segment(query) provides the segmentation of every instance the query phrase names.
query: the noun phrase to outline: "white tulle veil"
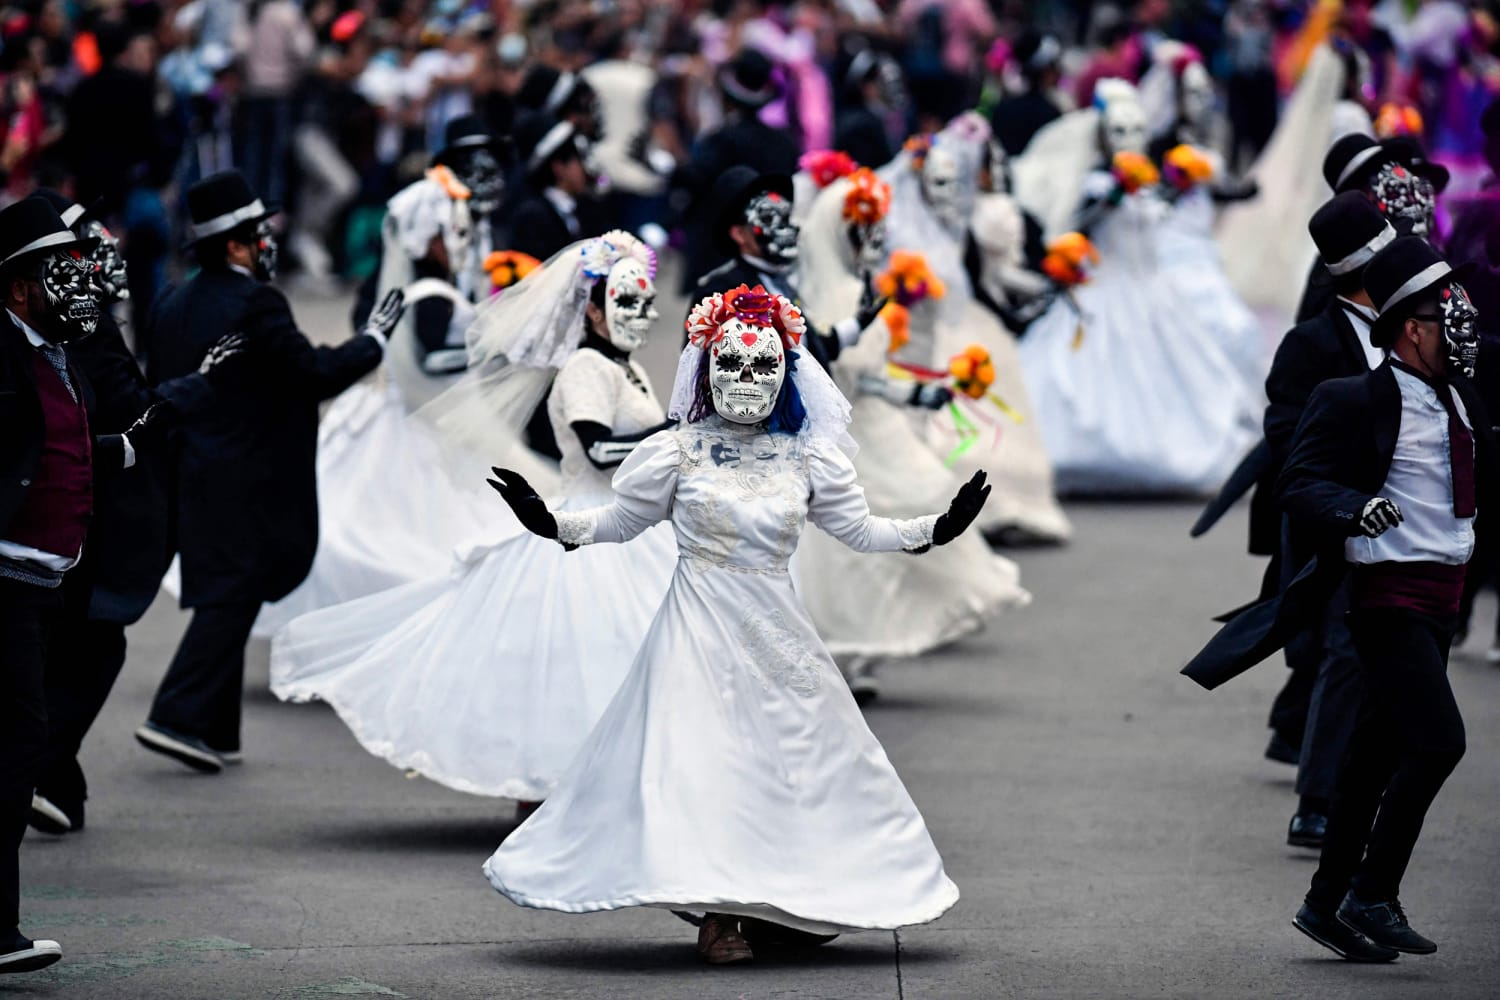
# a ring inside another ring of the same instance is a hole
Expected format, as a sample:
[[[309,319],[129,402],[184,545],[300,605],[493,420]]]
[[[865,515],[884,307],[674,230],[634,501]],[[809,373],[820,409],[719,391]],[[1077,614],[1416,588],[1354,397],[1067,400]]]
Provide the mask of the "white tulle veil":
[[[557,371],[579,346],[585,336],[586,312],[594,283],[605,278],[616,263],[627,257],[641,261],[655,278],[656,256],[644,243],[624,231],[613,231],[603,236],[575,242],[551,257],[544,265],[478,308],[466,336],[469,368],[462,378],[414,415],[436,430],[453,462],[461,462],[472,471],[475,462],[517,468],[525,475],[545,464],[525,446],[523,429],[544,398]]]

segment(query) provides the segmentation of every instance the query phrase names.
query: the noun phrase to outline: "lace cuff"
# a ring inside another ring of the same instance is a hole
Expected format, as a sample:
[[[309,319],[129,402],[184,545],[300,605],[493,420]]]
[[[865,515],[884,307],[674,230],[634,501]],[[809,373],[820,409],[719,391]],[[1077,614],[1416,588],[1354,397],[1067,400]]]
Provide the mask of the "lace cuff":
[[[592,512],[554,512],[558,530],[558,541],[565,546],[579,546],[593,543],[596,524],[596,520]],[[930,539],[931,531],[929,527],[928,534]]]
[[[932,545],[935,524],[939,515],[930,514],[916,518],[893,521],[901,540],[903,550],[910,552],[923,552]]]

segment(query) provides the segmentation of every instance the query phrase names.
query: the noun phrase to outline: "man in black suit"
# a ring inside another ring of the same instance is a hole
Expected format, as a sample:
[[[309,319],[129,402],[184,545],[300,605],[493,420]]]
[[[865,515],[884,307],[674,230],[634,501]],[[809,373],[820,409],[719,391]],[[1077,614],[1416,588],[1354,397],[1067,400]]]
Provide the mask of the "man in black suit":
[[[689,301],[689,311],[705,296],[739,287],[759,285],[794,302],[799,302],[795,271],[799,228],[791,220],[793,189],[791,178],[784,174],[764,174],[744,165],[730,168],[718,178],[711,193],[711,234],[719,251],[731,259],[699,277]],[[830,330],[818,330],[810,326],[804,341],[811,356],[826,368],[837,357],[842,347],[854,344],[885,303],[868,288],[857,314],[839,322]]]
[[[92,288],[92,243],[73,234],[48,202],[27,198],[0,211],[0,284],[7,314],[0,318],[0,485],[0,762],[0,972],[24,972],[48,966],[62,957],[57,942],[28,940],[19,931],[19,847],[29,818],[35,782],[46,751],[47,723],[45,668],[65,575],[79,563],[92,513],[95,480],[134,464],[135,450],[129,437],[142,444],[161,415],[141,418],[125,434],[96,436],[89,425],[90,386],[68,360],[62,343],[92,330],[99,316]]]
[[[401,293],[393,290],[372,315],[363,333],[338,347],[314,347],[297,328],[286,299],[267,283],[273,274],[276,246],[268,210],[236,170],[206,177],[188,190],[189,232],[201,273],[167,293],[156,306],[148,336],[148,378],[158,385],[198,369],[209,349],[230,331],[243,334],[249,359],[241,379],[220,389],[214,412],[182,429],[174,486],[176,545],[181,557],[182,603],[195,613],[158,691],[147,722],[135,732],[140,744],[201,771],[213,773],[240,759],[240,721],[244,647],[262,603],[284,597],[304,579],[314,558],[318,529],[315,457],[319,403],[339,393],[381,363],[387,335],[401,314]]]
[[[1056,99],[1055,94],[1061,75],[1062,45],[1055,36],[1028,31],[1017,42],[1013,54],[1025,83],[1025,90],[999,100],[990,114],[995,136],[1009,156],[1019,156],[1038,131],[1061,116],[1063,112]]]
[[[896,155],[898,146],[889,133],[888,122],[892,107],[900,98],[901,73],[898,64],[888,55],[866,47],[855,53],[844,73],[843,106],[835,121],[833,148],[846,153],[859,164],[877,169],[889,163]]]
[[[1297,529],[1306,532],[1312,554],[1280,594],[1235,616],[1183,671],[1210,688],[1257,663],[1326,607],[1331,594],[1347,581],[1348,621],[1364,688],[1357,720],[1337,783],[1318,871],[1294,923],[1303,932],[1351,961],[1391,961],[1400,953],[1429,954],[1437,946],[1410,927],[1399,900],[1400,885],[1427,810],[1465,750],[1464,726],[1445,673],[1450,639],[1474,542],[1474,519],[1493,494],[1496,453],[1489,417],[1470,379],[1478,352],[1477,315],[1452,268],[1422,239],[1407,236],[1379,251],[1367,268],[1364,286],[1380,308],[1369,341],[1392,354],[1389,361],[1369,373],[1324,382],[1312,393],[1278,483],[1278,499]]]
[[[588,168],[586,141],[570,121],[531,116],[522,123],[519,142],[525,161],[525,181],[530,193],[517,207],[511,221],[511,248],[545,261],[576,240],[602,235],[609,227],[602,207],[597,198],[597,181]]]

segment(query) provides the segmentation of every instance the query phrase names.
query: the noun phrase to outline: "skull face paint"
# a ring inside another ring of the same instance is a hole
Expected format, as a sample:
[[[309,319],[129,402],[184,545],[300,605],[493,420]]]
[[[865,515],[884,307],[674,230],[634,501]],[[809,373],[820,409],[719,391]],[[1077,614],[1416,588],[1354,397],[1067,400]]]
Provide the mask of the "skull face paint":
[[[849,235],[857,264],[861,270],[874,272],[884,264],[887,253],[888,230],[884,219],[871,223],[849,225]]]
[[[481,214],[489,214],[497,209],[503,197],[505,182],[503,171],[498,160],[488,148],[480,147],[459,158],[454,167],[454,172],[470,192],[473,210]]]
[[[953,151],[935,143],[926,157],[921,174],[921,185],[924,196],[938,218],[947,225],[953,226],[962,224],[961,167]]]
[[[1403,165],[1389,163],[1382,166],[1371,181],[1369,191],[1377,207],[1396,228],[1399,233],[1426,236],[1434,232],[1436,192],[1431,182],[1415,174]]]
[[[257,277],[264,281],[271,281],[275,276],[279,259],[279,242],[275,228],[270,219],[264,219],[257,223],[255,235],[258,252],[256,262]]]
[[[656,290],[647,268],[642,262],[633,258],[624,258],[612,267],[606,280],[605,324],[609,341],[623,351],[634,352],[644,345],[658,314],[655,306]]]
[[[90,220],[83,235],[99,240],[98,245],[92,256],[97,268],[95,279],[102,291],[107,302],[128,300],[130,296],[125,263],[118,247],[118,242],[104,225],[96,220]]]
[[[100,316],[100,306],[94,282],[96,267],[92,257],[73,251],[47,256],[41,264],[40,284],[50,313],[63,340],[90,335],[96,330]]]
[[[1215,97],[1212,81],[1207,71],[1200,62],[1191,62],[1183,69],[1179,82],[1179,108],[1182,119],[1190,125],[1198,127],[1205,125],[1213,108]]]
[[[775,265],[788,265],[796,260],[798,251],[797,243],[800,229],[791,219],[792,202],[775,192],[764,192],[757,195],[747,204],[744,214],[745,224],[749,226],[754,234],[762,254],[766,260]]]
[[[1106,154],[1111,158],[1123,151],[1142,153],[1146,152],[1148,127],[1145,112],[1137,102],[1132,100],[1113,100],[1106,105],[1102,116],[1103,140]]]
[[[769,418],[776,404],[786,373],[786,363],[781,339],[774,329],[734,319],[723,326],[723,336],[712,346],[710,380],[713,404],[717,413],[726,420],[741,424],[756,424]]]
[[[1442,330],[1447,350],[1446,363],[1449,374],[1458,374],[1471,379],[1475,374],[1479,349],[1479,338],[1476,328],[1478,312],[1462,285],[1454,282],[1442,289],[1439,298]]]

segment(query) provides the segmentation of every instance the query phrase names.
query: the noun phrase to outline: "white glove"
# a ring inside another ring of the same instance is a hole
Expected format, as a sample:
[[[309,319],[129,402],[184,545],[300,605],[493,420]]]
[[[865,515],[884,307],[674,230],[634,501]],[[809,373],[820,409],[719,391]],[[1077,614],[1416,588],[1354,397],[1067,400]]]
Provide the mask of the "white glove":
[[[1398,525],[1405,519],[1397,504],[1383,497],[1375,497],[1365,505],[1358,524],[1364,535],[1371,538],[1378,537],[1386,531]]]

